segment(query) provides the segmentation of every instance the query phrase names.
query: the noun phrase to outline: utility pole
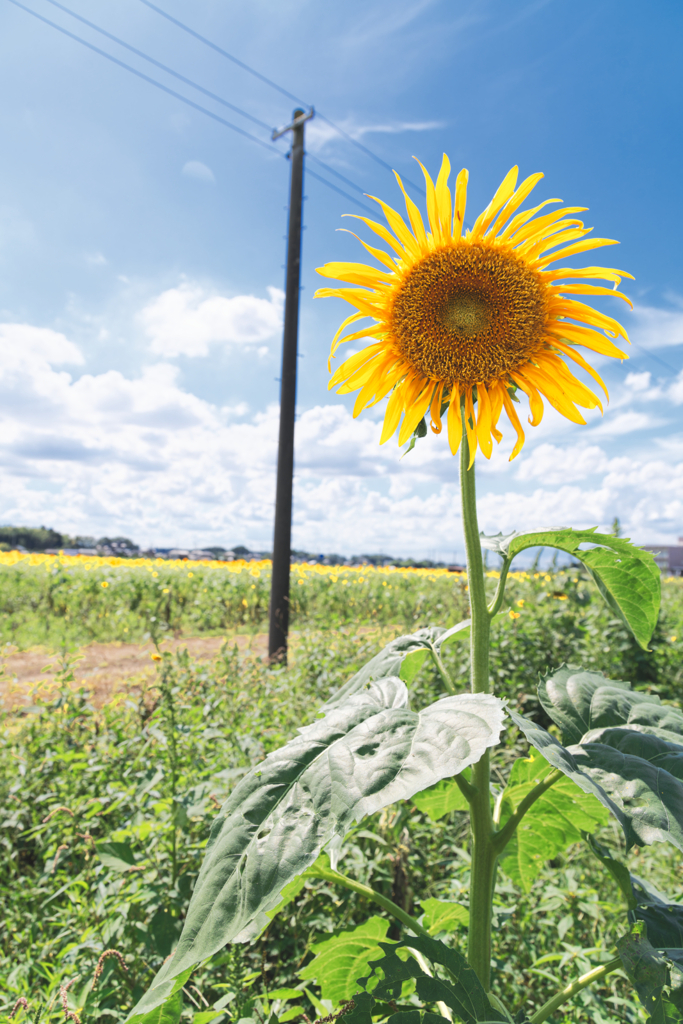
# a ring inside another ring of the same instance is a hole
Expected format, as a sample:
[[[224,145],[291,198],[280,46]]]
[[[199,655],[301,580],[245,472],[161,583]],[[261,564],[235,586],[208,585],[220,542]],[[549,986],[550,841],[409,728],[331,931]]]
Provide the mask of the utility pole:
[[[289,607],[295,412],[298,347],[298,332],[304,153],[304,124],[315,114],[312,107],[308,113],[300,109],[294,110],[292,123],[272,133],[273,141],[290,130],[292,134],[290,193],[281,380],[281,400],[271,585],[269,627],[269,659],[286,663],[289,622]]]

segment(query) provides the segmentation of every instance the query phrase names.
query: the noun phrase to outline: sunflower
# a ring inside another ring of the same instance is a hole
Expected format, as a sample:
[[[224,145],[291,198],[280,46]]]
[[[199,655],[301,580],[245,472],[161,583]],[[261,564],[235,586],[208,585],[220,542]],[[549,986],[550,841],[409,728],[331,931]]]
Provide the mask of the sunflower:
[[[328,263],[317,272],[358,287],[319,288],[318,297],[341,297],[357,310],[344,320],[333,340],[330,361],[341,343],[368,338],[374,342],[346,360],[333,375],[329,384],[343,394],[359,390],[353,416],[389,395],[380,443],[386,442],[400,426],[398,442],[404,445],[429,411],[432,431],[440,433],[445,412],[450,450],[457,453],[465,425],[472,464],[478,445],[486,459],[491,457],[493,439],[500,443],[499,419],[504,410],[517,435],[511,459],[521,451],[525,436],[515,407],[521,391],[529,400],[531,426],[541,423],[545,399],[569,421],[586,423],[579,409],[603,408],[598,397],[568,369],[567,359],[585,370],[609,397],[604,383],[576,346],[607,356],[627,358],[609,338],[628,338],[622,325],[573,296],[616,295],[631,304],[616,288],[628,273],[601,267],[551,269],[558,260],[615,242],[609,239],[585,239],[590,230],[574,215],[587,208],[567,207],[537,216],[545,206],[562,201],[552,198],[531,209],[517,212],[543,175],[534,173],[517,187],[518,167],[512,168],[473,227],[463,232],[468,174],[464,169],[458,174],[453,196],[447,184],[451,166],[445,154],[435,185],[423,165],[429,230],[396,174],[404,198],[410,227],[394,209],[375,197],[389,226],[358,216],[391,249],[391,253],[359,241],[384,269],[357,263]],[[343,335],[347,328],[368,317],[375,321],[371,326]],[[611,288],[589,283],[593,279],[610,283]]]

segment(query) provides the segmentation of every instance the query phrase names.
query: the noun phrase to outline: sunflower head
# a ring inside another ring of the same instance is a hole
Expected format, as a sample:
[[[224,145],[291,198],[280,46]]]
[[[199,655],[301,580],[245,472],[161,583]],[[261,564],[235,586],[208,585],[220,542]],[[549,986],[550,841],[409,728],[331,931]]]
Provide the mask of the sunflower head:
[[[330,359],[343,342],[369,338],[372,343],[342,363],[329,383],[341,393],[358,392],[353,416],[389,395],[380,444],[399,431],[399,444],[406,442],[429,411],[432,431],[441,433],[441,418],[446,411],[450,449],[457,453],[465,426],[472,463],[478,446],[489,459],[493,440],[503,439],[497,425],[504,409],[517,435],[511,458],[517,455],[524,443],[524,433],[514,405],[521,391],[529,400],[531,425],[541,423],[545,400],[572,422],[586,423],[579,409],[602,408],[599,398],[569,370],[566,359],[581,367],[608,393],[602,380],[576,347],[621,359],[627,356],[609,339],[628,336],[619,322],[572,297],[576,295],[615,295],[630,302],[616,289],[626,272],[600,267],[551,269],[558,260],[615,242],[609,239],[586,238],[590,231],[575,215],[586,208],[566,207],[540,214],[541,209],[560,200],[548,200],[531,209],[517,212],[543,175],[535,173],[517,186],[517,166],[512,169],[472,228],[463,231],[468,175],[465,169],[458,174],[453,195],[448,186],[450,163],[445,155],[435,184],[424,167],[429,230],[396,174],[405,199],[408,222],[378,198],[387,226],[358,216],[389,248],[389,252],[359,241],[383,268],[353,263],[328,263],[317,272],[356,287],[320,288],[316,296],[343,298],[356,308],[335,333]],[[368,317],[374,323],[359,330],[354,325]],[[591,283],[592,279],[609,283],[611,287]]]

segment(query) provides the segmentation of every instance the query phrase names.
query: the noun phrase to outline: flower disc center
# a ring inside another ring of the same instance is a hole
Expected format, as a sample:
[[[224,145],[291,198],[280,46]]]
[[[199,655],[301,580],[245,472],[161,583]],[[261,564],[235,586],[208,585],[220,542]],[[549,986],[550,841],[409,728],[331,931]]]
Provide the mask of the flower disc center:
[[[490,307],[484,299],[476,295],[464,293],[454,296],[445,303],[442,312],[442,320],[445,327],[457,334],[468,336],[475,336],[488,329],[490,321]]]
[[[391,334],[400,353],[421,374],[430,379],[466,387],[508,377],[509,372],[523,364],[542,347],[547,319],[546,287],[540,275],[508,249],[486,242],[473,243],[464,240],[429,253],[413,266],[395,293],[388,318]]]

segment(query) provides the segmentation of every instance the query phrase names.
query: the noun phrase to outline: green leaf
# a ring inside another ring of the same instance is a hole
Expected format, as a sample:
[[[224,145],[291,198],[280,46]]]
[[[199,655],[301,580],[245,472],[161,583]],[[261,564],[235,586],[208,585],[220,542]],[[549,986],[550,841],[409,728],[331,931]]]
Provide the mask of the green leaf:
[[[372,1011],[375,1001],[372,995],[364,991],[354,993],[353,1000],[354,1004],[353,1008],[343,1014],[343,1018],[344,1024],[372,1024]]]
[[[441,627],[430,627],[411,634],[397,637],[348,680],[321,708],[321,712],[326,713],[333,708],[343,705],[350,697],[366,688],[370,683],[391,676],[399,676],[403,660],[409,654],[417,651],[428,650],[428,643],[434,642],[444,631]]]
[[[169,987],[169,991],[165,999],[161,1001],[150,1011],[129,1017],[130,1024],[178,1024],[183,1006],[182,989],[192,970],[188,970],[175,980],[174,984]]]
[[[405,655],[401,664],[399,672],[399,677],[407,683],[412,683],[423,664],[429,653],[427,647],[415,650]]]
[[[468,963],[461,953],[436,939],[416,936],[393,945],[380,943],[385,955],[383,959],[371,963],[374,972],[380,967],[384,976],[373,991],[374,998],[389,1000],[397,998],[400,994],[402,983],[409,978],[415,978],[418,996],[426,1003],[444,1002],[458,1018],[468,1024],[487,1021],[491,1022],[505,1019],[503,1014],[492,1007],[474,969]],[[434,968],[433,977],[429,975],[412,955],[403,961],[396,953],[401,948],[415,950],[430,961]],[[444,967],[448,973],[448,978],[443,978],[438,975],[437,967]]]
[[[311,949],[316,957],[298,973],[301,980],[315,980],[321,989],[321,998],[331,1000],[334,1005],[351,999],[357,990],[357,981],[367,973],[368,964],[371,960],[381,955],[380,941],[386,938],[389,921],[378,916],[373,916],[367,921],[353,930],[342,932],[329,939],[312,945]]]
[[[341,687],[320,709],[324,713],[335,707],[341,706],[352,695],[363,690],[369,683],[391,676],[397,676],[411,683],[432,647],[438,652],[445,643],[455,639],[464,639],[469,637],[471,623],[468,619],[448,629],[437,627],[429,627],[394,639]]]
[[[531,547],[552,547],[569,553],[583,563],[609,606],[630,629],[640,646],[646,650],[658,617],[661,594],[661,574],[652,554],[633,545],[626,539],[598,533],[593,529],[580,531],[571,529],[559,529],[528,533],[515,533],[505,536],[501,534],[494,537],[481,537],[481,546],[510,558]],[[593,545],[587,549],[580,547],[586,544]]]
[[[277,999],[284,1000],[303,998],[303,991],[298,989],[290,988],[279,988],[268,992],[268,998],[271,1000]]]
[[[528,892],[545,861],[551,859],[582,838],[582,830],[587,832],[608,823],[609,814],[593,795],[584,793],[569,777],[559,780],[532,804],[505,848],[500,866],[512,881]],[[511,817],[523,800],[553,769],[543,757],[532,751],[529,757],[519,759],[514,763],[502,801],[501,826]]]
[[[569,666],[564,666],[539,685],[539,697],[545,710],[572,743],[567,747],[560,746],[545,730],[512,712],[511,716],[534,746],[556,767],[561,770],[586,792],[593,792],[622,824],[628,847],[668,841],[683,851],[683,714],[679,709],[661,704],[658,697],[632,691],[628,683],[615,683],[596,673],[591,673]]]
[[[412,801],[421,812],[427,814],[433,821],[437,821],[452,811],[464,811],[469,810],[469,805],[455,780],[451,778],[442,780],[432,786],[413,796]],[[467,781],[471,781],[471,773],[470,769],[465,769],[462,774]]]
[[[469,926],[469,912],[468,908],[456,902],[439,900],[435,898],[421,900],[421,905],[424,911],[423,926],[432,935],[436,935],[441,932],[454,932],[460,925]]]
[[[299,736],[264,759],[241,780],[216,817],[182,931],[173,958],[161,968],[150,991],[137,1006],[135,1014],[149,1009],[167,994],[163,985],[182,971],[205,960],[231,941],[245,941],[260,930],[268,912],[276,907],[286,886],[314,862],[324,847],[334,841],[337,845],[354,823],[396,801],[406,798],[478,761],[486,749],[497,743],[503,721],[503,702],[489,694],[447,696],[417,713],[408,708],[408,689],[400,679],[390,677],[374,683],[299,732]]]
[[[671,1018],[666,1009],[664,1002],[664,988],[670,986],[670,974],[667,962],[653,947],[648,939],[646,926],[640,921],[632,926],[630,933],[617,941],[617,949],[626,973],[633,984],[643,1005],[649,1014],[653,1024],[661,1024]]]
[[[223,1011],[212,1009],[210,1010],[201,1011],[193,1013],[192,1024],[209,1024],[209,1022],[219,1017],[223,1016]]]
[[[129,845],[124,842],[98,842],[96,845],[96,851],[101,862],[106,866],[116,871],[128,871],[131,867],[135,865],[135,859],[132,851]]]
[[[594,729],[624,725],[628,725],[632,721],[639,725],[656,726],[659,718],[678,722],[683,741],[683,714],[675,709],[662,706],[659,697],[631,690],[630,683],[607,679],[602,673],[586,671],[574,666],[565,665],[539,682],[538,691],[540,700],[547,713],[562,730],[563,742],[568,745],[582,743],[586,734]],[[636,705],[649,705],[649,707],[636,709]]]

